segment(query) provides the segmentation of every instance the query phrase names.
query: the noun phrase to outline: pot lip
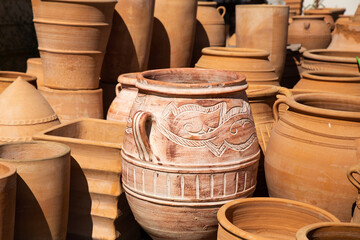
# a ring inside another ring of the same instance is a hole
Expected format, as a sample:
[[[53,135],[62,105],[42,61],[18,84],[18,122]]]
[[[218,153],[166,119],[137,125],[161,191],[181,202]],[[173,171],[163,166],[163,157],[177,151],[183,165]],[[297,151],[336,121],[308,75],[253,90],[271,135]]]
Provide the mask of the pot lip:
[[[28,58],[27,61],[28,65],[30,62],[31,64],[42,65],[42,62],[40,57],[38,58]]]
[[[20,141],[18,142],[12,142],[0,144],[0,149],[9,145],[29,145],[33,144],[40,145],[48,145],[57,146],[62,148],[62,150],[60,153],[52,155],[52,156],[40,158],[29,159],[23,160],[25,159],[12,159],[4,158],[0,157],[0,161],[3,161],[8,163],[15,162],[19,163],[20,162],[31,162],[44,161],[59,158],[65,156],[66,154],[70,154],[70,147],[62,143],[47,141]]]
[[[302,77],[305,78],[313,80],[332,82],[360,82],[360,74],[358,74],[353,72],[341,71],[306,71],[302,73]]]
[[[61,89],[57,89],[51,88],[44,86],[38,86],[38,90],[50,93],[56,93],[60,95],[65,95],[74,93],[83,94],[97,94],[102,92],[104,91],[100,88],[96,89],[81,89],[77,90]]]
[[[299,15],[301,16],[296,16],[290,17],[294,20],[324,20],[325,16],[323,15]]]
[[[236,5],[236,8],[279,8],[286,9],[286,8],[290,9],[288,5],[276,5],[260,4],[243,4],[239,5]]]
[[[296,239],[299,240],[309,240],[309,238],[307,236],[311,231],[323,228],[330,227],[355,227],[359,229],[360,231],[360,226],[359,224],[340,222],[319,222],[321,223],[316,223],[305,226],[299,229],[296,234]]]
[[[118,1],[116,0],[46,0],[44,1],[53,2],[73,2],[88,3],[86,2],[91,3],[115,3]]]
[[[119,75],[118,80],[117,78],[118,83],[124,84],[126,85],[135,86],[137,79],[137,74],[141,73],[139,72],[132,72],[130,73],[126,73]]]
[[[246,93],[249,99],[254,98],[273,97],[275,97],[279,92],[280,88],[279,86],[271,85],[252,84],[249,84],[249,86],[247,90],[246,89]]]
[[[236,72],[227,71],[211,69],[189,68],[168,68],[164,69],[149,70],[142,72],[137,75],[137,80],[135,86],[139,89],[158,93],[176,95],[191,95],[200,96],[218,94],[222,94],[239,92],[247,90],[248,85],[246,79],[244,75]],[[148,76],[174,74],[172,73],[176,73],[188,75],[194,73],[205,76],[211,74],[211,75],[220,74],[225,77],[231,78],[233,79],[221,82],[205,83],[181,83],[167,82],[151,79]]]
[[[257,57],[266,58],[270,56],[269,52],[265,50],[252,48],[239,48],[219,47],[207,47],[202,49],[202,53],[204,54],[218,56],[242,57]]]
[[[17,171],[16,167],[10,164],[2,162],[0,162],[0,166],[1,165],[7,168],[7,169],[6,173],[0,175],[0,180],[5,179],[16,173]]]
[[[329,62],[334,62],[353,63],[357,63],[355,56],[360,56],[360,52],[354,51],[333,50],[326,49],[315,49],[311,50],[308,50],[304,52],[303,56],[306,58],[312,59]],[[333,56],[323,55],[319,55],[319,53],[347,53],[354,54],[354,57],[343,57]]]
[[[312,205],[292,200],[279,198],[267,197],[261,197],[257,198],[247,198],[234,200],[223,205],[219,210],[217,214],[217,218],[221,226],[227,231],[232,234],[236,236],[241,236],[245,239],[254,240],[268,240],[268,238],[263,237],[260,235],[251,233],[243,230],[237,227],[227,219],[226,214],[229,209],[238,207],[240,205],[248,203],[248,202],[253,203],[273,203],[277,204],[281,206],[290,206],[290,205],[299,207],[322,214],[324,216],[335,222],[340,222],[340,220],[330,213],[322,209]]]
[[[35,81],[37,80],[37,77],[33,75],[21,72],[13,71],[0,71],[0,81],[7,82],[13,82],[19,77],[27,77],[27,79],[24,78],[22,79],[28,82]],[[5,74],[13,76],[14,77],[2,77],[2,75],[6,75]]]
[[[198,6],[211,6],[212,8],[212,6],[216,7],[217,6],[217,2],[212,2],[198,1]]]

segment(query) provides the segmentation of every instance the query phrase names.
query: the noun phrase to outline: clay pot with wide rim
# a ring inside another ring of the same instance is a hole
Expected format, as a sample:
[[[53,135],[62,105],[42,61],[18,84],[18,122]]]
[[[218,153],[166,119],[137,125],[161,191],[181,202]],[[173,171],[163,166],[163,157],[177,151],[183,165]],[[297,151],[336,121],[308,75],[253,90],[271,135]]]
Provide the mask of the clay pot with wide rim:
[[[327,48],[331,41],[331,33],[327,25],[324,21],[324,16],[296,16],[292,17],[293,20],[289,26],[288,33],[288,44],[300,44],[308,50],[315,49],[320,49]]]
[[[238,72],[245,75],[246,79],[249,84],[262,84],[279,85],[279,81],[274,68],[268,59],[269,55],[267,51],[259,49],[245,48],[237,48],[215,47],[209,47],[202,50],[203,54],[195,66],[196,68],[213,69],[232,71]]]
[[[36,76],[20,72],[10,71],[0,71],[0,94],[9,86],[19,77],[26,81],[35,87],[36,87],[36,82],[37,78]]]
[[[221,207],[217,215],[219,223],[218,240],[260,240],[283,239],[295,239],[296,232],[301,228],[310,224],[321,222],[340,222],[337,218],[331,214],[319,208],[312,205],[290,200],[277,198],[250,198],[248,199],[241,199],[230,202]]]
[[[122,155],[122,180],[129,204],[137,221],[153,239],[176,239],[180,236],[184,239],[216,239],[217,224],[216,213],[220,206],[231,200],[251,196],[255,189],[257,170],[260,152],[254,123],[245,91],[247,87],[244,76],[238,73],[215,70],[193,69],[183,69],[179,68],[147,71],[137,75],[136,86],[139,92],[132,108],[125,133]]]
[[[236,5],[236,46],[243,48],[253,48],[264,49],[270,53],[270,61],[274,67],[278,77],[281,78],[284,69],[288,31],[289,7],[280,5]]]
[[[338,239],[349,240],[358,240],[360,235],[360,225],[358,224],[345,223],[331,222],[327,222],[325,223],[315,223],[304,227],[300,229],[296,234],[296,240],[334,240]]]
[[[343,221],[349,221],[351,217],[351,207],[356,198],[356,192],[346,178],[346,173],[349,167],[357,163],[355,140],[360,138],[360,97],[329,93],[300,94],[289,98],[282,97],[274,103],[274,112],[276,123],[272,131],[265,157],[265,173],[270,196],[291,199],[309,203],[329,211]],[[278,118],[278,109],[279,104],[286,104],[289,108]]]
[[[29,142],[6,143],[0,145],[0,163],[5,163],[13,166],[17,168],[17,180],[15,222],[15,235],[14,239],[50,239],[65,240],[68,220],[69,199],[70,177],[70,148],[64,144],[41,141],[33,141]]]
[[[360,182],[359,178],[360,174],[360,164],[353,166],[348,169],[347,176],[350,182],[354,185],[358,192],[358,196],[355,204],[355,208],[353,214],[353,216],[351,222],[358,223],[360,224]],[[358,152],[358,157],[360,160],[360,140],[357,140]],[[356,176],[358,177],[354,177],[354,175]]]
[[[339,15],[344,13],[346,9],[344,8],[320,8],[316,9],[308,9],[304,11],[304,15],[323,15],[324,17],[324,21],[326,22],[328,26],[331,31],[334,30],[335,26],[335,22],[338,18]]]
[[[32,75],[36,76],[36,85],[39,86],[43,86],[44,84],[43,74],[41,58],[29,58],[27,61],[27,68],[26,73]]]

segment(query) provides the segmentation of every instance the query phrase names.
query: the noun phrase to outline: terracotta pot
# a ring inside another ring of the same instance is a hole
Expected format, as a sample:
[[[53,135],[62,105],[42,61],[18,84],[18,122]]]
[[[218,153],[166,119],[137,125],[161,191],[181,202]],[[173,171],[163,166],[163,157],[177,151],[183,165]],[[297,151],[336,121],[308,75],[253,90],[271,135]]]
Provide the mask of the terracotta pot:
[[[314,49],[318,49],[327,48],[331,41],[331,33],[327,25],[324,21],[324,16],[294,16],[292,22],[289,26],[288,33],[288,44],[295,44],[299,43],[308,50]]]
[[[43,86],[44,84],[43,74],[41,58],[29,58],[27,61],[27,68],[26,73],[30,75],[36,76],[36,85],[39,86]]]
[[[305,51],[303,55],[304,59],[302,63],[302,67],[306,72],[307,70],[314,71],[331,71],[352,72],[359,73],[359,69],[358,64],[355,57],[360,56],[360,52],[352,51],[333,50],[321,49],[317,49],[313,50]]]
[[[103,93],[102,89],[88,90],[58,90],[45,87],[39,87],[39,91],[49,103],[57,114],[59,118],[62,123],[66,123],[72,120],[79,118],[96,118],[103,119]]]
[[[217,240],[259,240],[282,239],[295,239],[296,232],[302,227],[313,223],[324,222],[340,222],[337,218],[331,214],[321,209],[308,204],[290,200],[275,198],[251,198],[247,199],[241,199],[230,202],[221,207],[217,215],[219,223],[218,236]]]
[[[40,131],[56,125],[60,124],[57,116],[49,104],[41,94],[31,85],[22,79],[18,79],[13,83],[0,95],[0,142],[21,141],[29,141],[32,139],[32,135]]]
[[[326,223],[317,223],[306,226],[302,228],[297,232],[296,236],[296,240],[328,240],[335,239],[358,240],[360,233],[360,224],[340,223],[334,223],[328,222]]]
[[[332,92],[349,95],[355,95],[360,96],[360,73],[344,72],[339,72],[317,71],[308,71],[302,73],[302,77],[300,81],[294,86],[294,89],[305,89],[316,90],[320,92]]]
[[[345,177],[349,167],[357,163],[354,139],[360,138],[360,98],[338,94],[324,93],[294,95],[293,98],[281,98],[274,103],[274,115],[277,122],[272,131],[265,157],[265,173],[270,196],[291,199],[313,204],[330,212],[343,221],[349,221],[351,217],[351,207],[356,198],[356,193]],[[289,109],[278,119],[277,107],[282,103],[288,105]]]
[[[270,61],[274,67],[278,77],[281,78],[284,68],[286,53],[286,47],[288,31],[289,8],[288,6],[274,5],[261,5],[236,5],[236,43],[237,47],[246,48],[258,48],[266,50],[270,53]]]
[[[176,0],[156,0],[155,6],[153,31],[151,45],[149,64],[148,69],[184,67],[188,67],[190,65],[195,37],[196,24],[197,0],[184,0],[180,1]]]
[[[135,87],[136,81],[136,77],[137,73],[126,73],[128,74],[123,74],[119,76],[118,81],[119,82],[115,89],[116,93],[116,97],[112,102],[109,108],[107,115],[107,120],[119,121],[123,122],[127,122],[129,117],[130,111],[137,96],[139,90]]]
[[[16,168],[10,165],[6,164],[0,164],[0,223],[0,239],[14,239],[15,210],[16,196],[16,183],[17,177],[16,172]]]
[[[203,54],[195,66],[197,68],[213,69],[233,71],[238,72],[245,75],[246,79],[249,84],[264,84],[279,85],[278,78],[272,65],[268,60],[269,54],[267,51],[259,49],[216,47],[209,47],[202,50]]]
[[[324,16],[324,20],[328,25],[329,29],[332,31],[335,27],[335,22],[338,18],[339,15],[344,13],[346,9],[344,8],[320,8],[316,9],[308,9],[304,11],[304,14],[307,15],[322,15]]]
[[[39,1],[33,0],[34,18],[35,27],[43,66],[44,76],[44,86],[59,89],[95,89],[99,87],[99,79],[103,58],[111,28],[112,18],[114,8],[116,0],[86,0],[62,1],[58,0],[50,1]]]
[[[103,120],[91,119],[79,119],[66,124],[65,123],[37,134],[34,138],[44,140],[64,143],[70,147],[72,160],[71,168],[70,204],[69,215],[68,233],[78,237],[97,239],[118,239],[119,235],[123,239],[139,239],[139,227],[136,223],[126,202],[121,185],[121,166],[120,153],[122,146],[122,142],[125,130],[125,124]],[[127,236],[131,233],[132,237]]]
[[[296,15],[301,15],[302,13],[303,4],[303,0],[284,0],[285,3],[290,7],[290,11],[295,11]]]
[[[143,71],[147,69],[150,50],[151,37],[153,24],[154,8],[155,0],[119,0],[115,7],[113,22],[112,28],[107,48],[101,73],[101,77],[102,81],[115,83],[119,75],[125,73]]]
[[[202,49],[206,47],[225,47],[226,41],[226,34],[224,18],[226,11],[225,7],[221,6],[216,8],[218,2],[204,2],[198,1],[197,18],[195,41],[192,57],[192,67],[197,62],[202,55]]]
[[[353,17],[353,15],[339,15],[339,16],[335,23],[335,28],[336,26],[337,23],[342,23],[350,21]]]
[[[23,142],[0,144],[0,163],[6,163],[17,168],[17,182],[16,203],[15,226],[15,235],[14,239],[66,239],[66,232],[68,220],[69,199],[70,177],[70,148],[64,144],[38,141],[31,142]]]
[[[349,21],[341,21],[337,23],[336,24],[334,32],[333,30],[332,40],[328,48],[329,49],[337,50],[356,51],[360,51],[360,18],[359,21],[347,20]]]
[[[8,71],[0,71],[0,94],[10,85],[19,77],[21,77],[21,78],[34,86],[36,86],[36,76],[20,72]]]
[[[236,48],[236,34],[235,33],[232,35],[231,36],[228,40],[227,43],[227,45],[225,46],[230,47]]]
[[[116,96],[116,83],[112,83],[100,81],[100,87],[103,91],[103,116],[106,116],[110,106],[113,100]]]
[[[190,69],[163,69],[144,72],[138,75],[135,86],[139,89],[139,93],[133,105],[125,134],[122,154],[122,180],[129,204],[137,221],[153,239],[178,239],[179,235],[184,239],[216,239],[217,221],[215,215],[221,205],[233,199],[250,196],[255,189],[258,163],[260,152],[253,120],[245,91],[247,87],[244,76],[237,73],[214,70]]]
[[[347,176],[350,182],[354,185],[358,192],[358,196],[356,201],[355,208],[353,214],[353,216],[351,222],[358,223],[360,223],[360,184],[358,176],[355,179],[354,175],[360,175],[360,164],[353,166],[352,167],[348,169]],[[357,141],[358,151],[358,158],[360,158],[360,140]]]

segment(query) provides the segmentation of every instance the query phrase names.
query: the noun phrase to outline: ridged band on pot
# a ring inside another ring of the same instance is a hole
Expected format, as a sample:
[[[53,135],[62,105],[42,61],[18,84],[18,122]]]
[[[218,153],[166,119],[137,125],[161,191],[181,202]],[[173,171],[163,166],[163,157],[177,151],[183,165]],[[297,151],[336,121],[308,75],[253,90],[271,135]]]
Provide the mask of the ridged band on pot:
[[[44,85],[43,72],[42,67],[42,63],[41,58],[30,58],[28,59],[27,60],[27,68],[26,73],[29,74],[36,76],[37,80],[36,81],[37,86],[42,86]]]
[[[245,75],[246,79],[249,84],[264,84],[279,85],[278,78],[273,67],[268,58],[269,54],[267,51],[259,49],[247,48],[238,48],[216,47],[203,48],[202,52],[203,54],[195,66],[196,68],[215,69],[239,72]]]
[[[351,222],[358,223],[360,224],[360,183],[357,176],[357,178],[353,176],[359,175],[360,175],[360,164],[357,165],[353,166],[352,166],[348,169],[347,174],[347,176],[349,180],[354,186],[357,190],[358,192],[358,196],[357,198],[355,207],[351,221]],[[359,138],[356,142],[358,149],[358,155],[360,159],[360,140]]]
[[[217,240],[259,240],[282,239],[294,239],[298,229],[309,224],[328,221],[331,222],[340,222],[337,218],[331,214],[319,208],[301,202],[278,198],[250,198],[246,199],[240,199],[232,201],[226,204],[219,209],[217,216],[219,223],[218,236]]]
[[[66,239],[66,232],[68,220],[69,199],[70,177],[70,148],[64,144],[41,141],[34,141],[30,142],[23,142],[0,144],[0,162],[9,164],[17,168],[17,186],[15,224],[15,239]]]
[[[327,223],[315,223],[304,227],[300,229],[296,234],[296,240],[319,240],[338,239],[355,240],[359,239],[360,233],[360,224],[326,222]]]
[[[0,71],[0,93],[2,92],[19,77],[21,77],[21,78],[34,86],[36,86],[36,82],[37,78],[36,76],[21,72],[11,71]]]
[[[301,94],[288,98],[281,98],[274,103],[274,115],[277,122],[272,131],[265,157],[265,167],[266,179],[270,196],[291,199],[311,203],[332,213],[343,221],[349,221],[351,217],[351,207],[356,198],[356,193],[345,177],[349,167],[357,163],[355,139],[360,138],[360,97],[329,93],[315,93],[311,94]],[[279,117],[277,108],[281,104],[287,104],[290,108]]]

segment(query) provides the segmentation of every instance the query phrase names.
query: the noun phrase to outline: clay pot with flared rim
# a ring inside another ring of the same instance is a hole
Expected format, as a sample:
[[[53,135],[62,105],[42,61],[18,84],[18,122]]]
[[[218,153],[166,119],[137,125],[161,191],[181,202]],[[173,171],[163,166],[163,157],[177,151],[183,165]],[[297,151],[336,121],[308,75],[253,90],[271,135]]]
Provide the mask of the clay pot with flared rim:
[[[37,77],[33,75],[25,73],[12,71],[0,71],[0,93],[1,93],[9,86],[19,77],[26,81],[35,87],[36,87],[36,83]]]
[[[279,85],[278,78],[273,67],[268,58],[269,54],[267,51],[259,49],[245,48],[238,48],[216,47],[209,47],[202,50],[203,54],[195,66],[196,68],[213,69],[232,71],[238,72],[246,76],[246,81],[250,84],[262,84]]]
[[[290,11],[294,11],[295,13],[295,15],[301,15],[302,13],[303,4],[303,0],[284,0],[285,3],[290,7]]]
[[[29,58],[27,61],[27,68],[26,73],[32,75],[36,76],[36,85],[38,86],[42,86],[44,85],[43,72],[42,67],[42,63],[41,58]]]
[[[274,5],[236,5],[236,46],[242,48],[253,48],[264,49],[270,53],[270,61],[274,67],[278,78],[281,78],[283,71],[285,62],[288,31],[289,8],[288,6]]]
[[[324,16],[324,20],[327,24],[329,28],[331,31],[334,30],[335,26],[335,22],[338,18],[338,16],[344,13],[346,9],[344,8],[320,8],[316,9],[308,9],[304,11],[304,15],[322,15]]]
[[[288,44],[300,44],[308,50],[315,49],[320,49],[327,48],[331,41],[331,33],[327,25],[324,21],[324,16],[294,16],[292,22],[289,26],[288,33]]]
[[[304,58],[302,64],[302,68],[306,71],[331,71],[352,72],[359,73],[359,69],[357,61],[355,56],[360,56],[360,51],[349,51],[321,49],[316,49],[310,50],[304,52],[303,56]]]
[[[0,223],[0,239],[14,239],[15,210],[16,196],[16,180],[17,182],[16,168],[8,164],[0,164]]]
[[[332,34],[332,40],[329,46],[328,45],[328,49],[335,50],[356,51],[360,51],[360,21],[356,21],[348,20],[349,21],[344,21],[336,23],[335,29]]]
[[[5,163],[13,166],[17,168],[17,182],[15,220],[15,235],[14,239],[50,239],[65,240],[68,220],[70,177],[70,148],[64,144],[41,141],[34,141],[30,142],[23,142],[0,144],[0,163]]]
[[[190,66],[195,38],[196,26],[197,0],[184,0],[180,1],[176,0],[156,0],[155,5],[153,31],[152,36],[148,69],[186,67]]]
[[[353,215],[351,221],[352,222],[360,224],[360,182],[359,178],[360,174],[360,164],[359,164],[349,168],[347,172],[347,176],[350,182],[354,185],[358,192],[358,196],[356,201],[354,210]],[[357,140],[358,151],[358,155],[360,159],[360,140]]]
[[[276,123],[273,128],[265,156],[265,166],[266,180],[270,196],[291,199],[312,204],[328,211],[343,221],[350,221],[352,205],[356,198],[357,194],[354,188],[348,182],[346,175],[348,168],[358,162],[354,140],[360,138],[360,97],[331,93],[311,93],[301,94],[288,98],[283,97],[277,100],[274,105],[274,115]],[[277,108],[281,104],[286,104],[289,108],[279,117]]]
[[[360,235],[360,224],[342,223],[327,222],[325,223],[317,223],[306,226],[300,229],[296,234],[296,240],[334,240],[338,239],[349,240],[358,240]]]
[[[112,102],[107,113],[107,120],[119,121],[123,122],[127,122],[129,117],[130,111],[138,93],[138,89],[135,87],[136,81],[136,75],[139,73],[126,73],[128,74],[123,74],[118,77],[118,83],[115,88],[116,96]]]
[[[72,120],[79,118],[94,118],[103,119],[103,93],[102,89],[88,90],[58,90],[45,87],[39,87],[39,91],[49,103],[57,114],[59,118],[62,123],[66,123]]]
[[[331,92],[349,95],[355,95],[360,96],[360,73],[344,72],[317,71],[307,71],[302,73],[302,77],[298,83],[294,87],[294,89],[305,89],[313,90],[321,92]]]
[[[219,223],[218,236],[217,240],[260,240],[283,239],[295,239],[296,232],[301,228],[310,224],[322,222],[340,222],[337,218],[328,212],[312,205],[290,200],[277,198],[250,198],[235,200],[230,202],[221,207],[217,215]]]
[[[217,221],[215,215],[221,205],[233,199],[251,196],[255,189],[258,163],[260,152],[253,120],[245,91],[247,87],[244,76],[238,73],[215,70],[195,69],[180,69],[149,70],[138,75],[135,85],[139,91],[131,110],[125,133],[122,155],[122,180],[129,204],[137,221],[153,239],[176,239],[180,236],[184,239],[216,239]]]

